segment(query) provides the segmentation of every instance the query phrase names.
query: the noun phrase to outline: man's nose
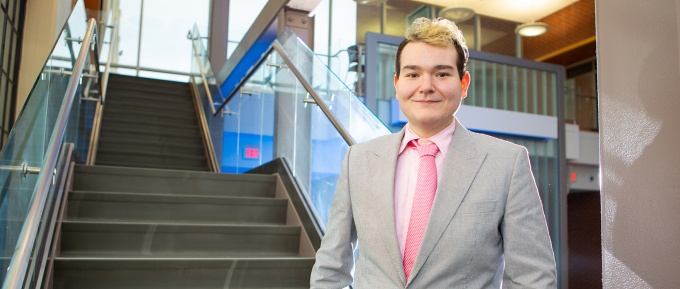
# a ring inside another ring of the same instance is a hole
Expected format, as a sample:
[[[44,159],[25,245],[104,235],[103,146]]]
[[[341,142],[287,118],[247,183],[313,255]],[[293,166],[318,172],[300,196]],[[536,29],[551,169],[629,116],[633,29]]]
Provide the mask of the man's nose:
[[[433,80],[432,76],[426,74],[421,77],[420,91],[419,89],[419,91],[424,94],[428,94],[434,92]]]

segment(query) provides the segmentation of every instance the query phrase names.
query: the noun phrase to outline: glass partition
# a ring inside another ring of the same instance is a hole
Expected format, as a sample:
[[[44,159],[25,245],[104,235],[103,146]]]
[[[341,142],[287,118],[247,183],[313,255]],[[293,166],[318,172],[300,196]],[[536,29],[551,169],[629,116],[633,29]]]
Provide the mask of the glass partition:
[[[275,129],[276,138],[275,157],[283,156],[290,161],[299,184],[304,188],[316,211],[318,219],[324,229],[326,223],[343,157],[347,148],[347,144],[320,109],[313,104],[309,95],[289,69],[283,68],[275,75],[276,82],[292,89],[286,93],[277,94],[277,99],[281,106],[275,110],[282,113],[294,112],[295,119],[278,117]],[[272,62],[281,63],[280,57],[288,57],[298,70],[302,73],[301,77],[312,86],[324,104],[358,144],[390,133],[383,123],[353,94],[349,88],[304,45],[290,30],[286,30],[279,37],[279,41],[286,55],[273,54]],[[278,136],[289,136],[285,139]]]
[[[468,105],[527,113],[540,115],[557,116],[557,73],[554,71],[531,68],[494,61],[484,60],[471,58],[468,65],[468,70],[472,77],[472,82],[469,88],[468,97],[463,100],[463,104]]]
[[[356,142],[362,142],[391,133],[384,125],[318,57],[290,30],[285,30],[275,43],[281,50],[282,54],[273,49],[266,55],[264,60],[241,86],[238,92],[222,110],[213,115],[213,121],[220,119],[223,131],[216,132],[211,130],[213,140],[223,139],[221,144],[215,143],[216,150],[221,151],[221,171],[227,173],[242,173],[276,158],[284,157],[288,163],[296,180],[312,209],[321,228],[325,227],[342,161],[349,145],[317,104],[302,82],[308,83],[323,104]],[[208,65],[206,59],[201,61],[205,72]],[[289,63],[293,65],[300,74],[295,74]],[[204,109],[207,113],[212,109],[204,104]],[[199,55],[203,48],[197,47]],[[203,95],[207,89],[201,87]],[[211,88],[210,76],[207,81]],[[197,60],[194,66],[199,67]],[[194,76],[197,82],[200,77]]]
[[[322,229],[326,222],[342,160],[347,149],[348,145],[316,104],[304,101],[309,99],[308,93],[292,72],[282,64],[281,55],[273,51],[267,58],[267,62],[260,66],[243,87],[237,97],[228,104],[225,116],[225,163],[235,163],[235,172],[241,172],[277,157],[284,157],[288,162],[299,185],[311,204]],[[259,149],[259,159],[248,159],[248,150]]]
[[[0,155],[0,183],[2,187],[0,205],[0,224],[4,229],[0,238],[1,262],[4,269],[0,275],[0,282],[6,282],[5,278],[18,247],[19,237],[25,224],[33,220],[27,218],[40,218],[41,215],[29,215],[28,209],[34,201],[39,178],[46,174],[52,175],[55,167],[46,167],[46,161],[51,156],[47,150],[51,140],[57,138],[55,133],[58,116],[68,111],[62,106],[74,73],[74,66],[88,27],[83,1],[78,1],[37,79]],[[93,115],[93,102],[86,99],[96,98],[88,92],[98,85],[96,68],[87,58],[82,73],[82,82],[76,80],[75,98],[70,109],[70,114],[65,116],[67,120],[62,143],[56,143],[57,147],[66,142],[75,144],[76,157],[85,160],[89,143],[89,136]],[[45,237],[44,233],[45,219],[43,219],[32,248],[44,248]],[[35,249],[30,258],[29,271],[35,273],[36,268],[42,262],[40,250]],[[37,274],[27,276],[26,283],[35,285]],[[48,213],[41,213],[43,217],[47,217]]]
[[[194,25],[190,35],[192,43],[192,51],[191,74],[190,82],[196,87],[201,107],[203,110],[207,126],[209,130],[217,164],[221,171],[224,172],[223,163],[223,145],[222,141],[224,134],[224,118],[223,111],[216,110],[225,100],[215,77],[208,54],[206,39],[200,35],[198,26]]]
[[[298,69],[303,73],[302,77],[313,86],[316,92],[348,131],[357,143],[365,142],[379,136],[391,133],[388,128],[367,108],[363,102],[359,100],[347,86],[318,58],[314,54],[291,30],[287,29],[279,36],[279,42],[285,51],[286,55],[290,58]]]

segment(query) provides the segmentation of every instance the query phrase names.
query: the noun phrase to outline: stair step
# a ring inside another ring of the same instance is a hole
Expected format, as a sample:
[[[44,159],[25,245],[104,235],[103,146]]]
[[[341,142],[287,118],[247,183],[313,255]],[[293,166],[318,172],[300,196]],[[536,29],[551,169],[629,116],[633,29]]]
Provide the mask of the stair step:
[[[274,197],[276,186],[276,176],[251,174],[240,175],[234,174],[222,174],[207,172],[197,172],[141,168],[129,168],[98,165],[94,166],[76,165],[73,187],[75,191],[107,191],[139,193],[153,192],[174,195],[199,195],[257,197]]]
[[[164,122],[171,122],[175,123],[177,122],[186,124],[191,123],[198,123],[195,113],[190,114],[186,113],[180,114],[170,114],[166,112],[158,110],[150,111],[127,109],[109,108],[105,107],[103,115],[103,123],[109,121],[114,121],[118,119],[132,119],[136,121],[143,122],[144,120],[148,120]]]
[[[112,111],[115,116],[115,113],[140,114],[144,114],[161,115],[171,117],[175,116],[180,117],[186,118],[191,117],[195,117],[195,111],[192,106],[190,109],[184,108],[171,109],[167,107],[163,107],[157,108],[152,105],[146,105],[142,104],[134,105],[128,105],[124,106],[120,105],[109,105],[107,104],[104,110],[108,112],[108,111]]]
[[[141,168],[153,169],[174,170],[197,171],[201,171],[205,172],[210,170],[205,166],[198,166],[192,167],[173,164],[156,164],[152,163],[130,162],[124,162],[104,160],[96,160],[96,165],[118,167]]]
[[[69,195],[67,216],[68,220],[86,221],[90,220],[111,221],[160,222],[187,222],[245,224],[273,224],[284,225],[286,220],[287,204],[287,199],[231,197],[193,196],[176,195],[172,196],[160,194],[140,194],[111,192],[71,191]]]
[[[98,146],[98,150],[114,150],[116,149],[126,151],[131,151],[155,153],[184,154],[188,154],[199,155],[205,153],[202,144],[171,143],[154,141],[149,141],[134,139],[117,139],[100,137]]]
[[[143,101],[135,99],[116,99],[106,103],[107,108],[122,109],[134,109],[148,111],[165,111],[169,113],[180,113],[180,114],[189,112],[191,113],[195,113],[193,102],[186,105],[178,103],[173,102],[157,101]]]
[[[122,118],[118,118],[113,121],[105,122],[102,123],[102,126],[122,126],[145,127],[151,127],[163,129],[170,128],[182,128],[198,130],[198,124],[190,122],[170,122],[158,120],[151,119],[140,121],[134,119]]]
[[[164,123],[185,125],[199,122],[196,116],[179,116],[175,115],[171,116],[166,114],[153,112],[128,111],[109,109],[105,108],[102,118],[102,124],[110,122],[112,123],[116,123],[123,120],[142,123],[153,122],[160,122]]]
[[[127,102],[150,104],[165,104],[170,106],[183,107],[192,107],[194,103],[190,92],[173,91],[169,92],[161,92],[139,91],[133,88],[127,89],[116,88],[107,92],[107,96],[106,105],[116,105]]]
[[[169,131],[158,131],[151,128],[147,128],[141,122],[139,126],[118,126],[114,124],[102,124],[102,131],[111,132],[115,132],[135,134],[146,134],[144,135],[154,134],[162,136],[179,137],[186,137],[186,133],[179,132]],[[193,133],[198,134],[199,132],[198,127],[192,130]]]
[[[61,227],[60,246],[60,256],[116,256],[121,254],[125,255],[152,256],[223,256],[255,254],[278,256],[294,256],[298,253],[301,227],[278,225],[233,225],[211,224],[183,224],[119,222],[89,222],[64,220]]]
[[[132,85],[136,85],[148,87],[149,86],[156,86],[168,88],[179,88],[188,86],[188,82],[184,82],[168,80],[163,80],[152,78],[139,77],[126,75],[116,74],[110,74],[109,79],[109,85],[113,84],[114,87],[121,85],[129,86]]]
[[[138,131],[165,134],[180,135],[187,136],[200,134],[200,131],[197,125],[177,125],[158,123],[138,122],[134,121],[126,122],[117,121],[115,122],[103,122],[101,126],[101,130],[127,132],[134,132]]]
[[[309,279],[314,258],[299,257],[277,258],[182,258],[169,259],[157,258],[107,258],[103,259],[58,257],[55,262],[54,289],[73,289],[96,288],[108,289],[149,288],[164,288],[175,289],[206,288],[309,288]]]
[[[204,154],[194,155],[174,154],[141,152],[131,151],[100,149],[97,150],[97,160],[102,161],[128,162],[146,163],[150,163],[162,165],[172,165],[192,167],[199,167],[203,166],[207,168],[207,160]]]
[[[142,129],[129,130],[118,128],[113,128],[107,127],[101,130],[100,135],[108,139],[134,139],[146,141],[168,142],[173,143],[179,143],[189,145],[202,145],[202,140],[198,130],[192,134],[186,134],[174,132],[157,131]]]

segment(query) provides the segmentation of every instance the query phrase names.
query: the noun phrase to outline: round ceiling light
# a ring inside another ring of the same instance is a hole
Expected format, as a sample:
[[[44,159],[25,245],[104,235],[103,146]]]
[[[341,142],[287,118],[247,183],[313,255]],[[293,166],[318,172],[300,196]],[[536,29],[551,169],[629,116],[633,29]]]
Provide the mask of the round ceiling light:
[[[469,8],[461,7],[449,7],[444,9],[439,12],[439,16],[450,20],[455,23],[459,23],[470,19],[475,16],[475,11]]]
[[[545,33],[549,30],[549,28],[548,24],[541,22],[531,22],[529,23],[525,23],[520,25],[516,27],[515,32],[519,35],[525,37],[533,37],[541,35]]]

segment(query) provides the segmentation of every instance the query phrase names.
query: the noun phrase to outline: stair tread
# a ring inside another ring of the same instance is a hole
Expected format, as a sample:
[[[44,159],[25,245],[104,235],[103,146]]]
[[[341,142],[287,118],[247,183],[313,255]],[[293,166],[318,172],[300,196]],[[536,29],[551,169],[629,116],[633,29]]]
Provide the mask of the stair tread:
[[[175,85],[179,86],[188,84],[188,82],[177,81],[173,80],[164,80],[155,78],[151,78],[138,76],[133,76],[121,74],[111,73],[109,76],[109,81],[115,83],[119,82],[126,83],[146,83],[164,85],[174,86]]]
[[[106,126],[102,125],[102,132],[107,132],[109,131],[114,132],[118,132],[134,134],[156,135],[167,136],[185,136],[185,134],[172,131],[160,131],[143,127],[131,128],[126,128]],[[197,135],[199,132],[198,127],[194,131]]]
[[[137,99],[118,99],[107,101],[106,105],[110,108],[120,108],[122,109],[130,107],[131,108],[145,108],[151,110],[165,110],[186,112],[187,111],[194,112],[193,103],[187,103],[192,105],[180,106],[175,103],[166,103],[163,101],[141,101]]]
[[[181,154],[158,152],[144,152],[127,150],[117,149],[106,149],[98,148],[97,152],[98,156],[102,153],[115,155],[117,154],[145,156],[160,157],[171,157],[180,159],[184,159],[203,160],[206,158],[204,154],[199,155],[193,154]]]
[[[113,173],[117,175],[144,176],[164,177],[168,176],[173,177],[191,178],[200,177],[201,180],[210,179],[228,181],[257,182],[255,183],[267,182],[272,183],[276,182],[276,175],[256,174],[227,174],[211,172],[186,172],[179,170],[158,169],[138,168],[132,168],[116,166],[101,166],[99,165],[91,166],[80,164],[75,164],[76,173]]]
[[[299,252],[279,252],[275,251],[267,252],[238,252],[230,251],[221,253],[217,252],[207,252],[203,253],[199,252],[157,252],[153,254],[153,257],[159,259],[195,258],[229,258],[242,260],[247,259],[253,260],[258,259],[270,259],[290,257],[297,257]],[[72,258],[76,257],[85,258],[90,257],[100,259],[109,258],[113,256],[127,260],[135,260],[144,255],[139,253],[123,252],[102,252],[80,251],[69,251],[61,253],[59,258]]]
[[[165,203],[173,203],[188,204],[199,203],[222,204],[241,204],[264,205],[278,206],[287,204],[287,199],[283,199],[264,197],[223,196],[208,196],[182,195],[178,194],[174,195],[146,193],[113,192],[101,191],[76,190],[69,192],[69,198],[75,195],[80,196],[78,201],[87,200],[116,201],[121,202],[140,202],[157,201]]]
[[[291,234],[299,231],[300,226],[294,226],[282,224],[269,224],[217,223],[183,222],[143,222],[121,221],[105,221],[89,220],[85,221],[79,220],[63,220],[62,225],[62,230],[70,228],[78,228],[87,229],[86,232],[92,232],[93,230],[100,231],[108,231],[112,229],[121,230],[127,229],[142,230],[139,232],[147,232],[145,228],[149,226],[156,226],[156,233],[160,232],[165,229],[168,232],[175,232],[171,229],[183,230],[200,231],[215,229],[219,229],[225,231],[254,232],[258,232],[269,231],[266,233],[275,232],[282,234]]]
[[[157,120],[159,119],[139,120],[124,118],[120,118],[113,121],[102,122],[102,127],[109,126],[116,126],[121,125],[125,126],[128,125],[133,126],[131,125],[138,126],[144,126],[165,127],[165,126],[173,128],[178,127],[187,128],[198,129],[198,124],[185,122],[173,123]]]
[[[120,162],[103,160],[96,160],[96,165],[109,166],[121,167],[140,168],[161,169],[165,170],[186,171],[208,171],[207,164],[205,167],[177,165],[163,164],[144,163],[140,162],[139,163],[125,162]]]
[[[181,120],[192,121],[196,121],[196,117],[195,113],[173,114],[162,110],[158,110],[146,111],[142,109],[126,108],[110,107],[105,107],[104,110],[103,119],[106,120],[121,118],[131,118],[128,116],[133,116],[136,118],[160,118],[179,121]]]
[[[150,106],[135,105],[133,106],[108,106],[104,108],[104,117],[107,117],[107,112],[111,113],[111,112],[115,113],[122,112],[135,113],[147,115],[172,116],[177,116],[181,117],[188,118],[192,116],[195,117],[195,112],[193,109],[189,110],[185,109],[165,109],[167,108],[154,109]]]
[[[199,144],[191,143],[177,143],[156,141],[137,139],[124,139],[114,138],[100,137],[99,141],[100,147],[102,143],[107,144],[140,144],[149,146],[170,147],[182,148],[195,149],[203,149],[203,145]]]
[[[79,256],[56,256],[54,260],[67,261],[85,261],[106,263],[114,261],[158,261],[170,263],[171,262],[189,262],[212,263],[223,261],[279,261],[314,262],[316,257],[295,256],[295,257],[286,256],[276,257],[147,257],[143,256],[117,257],[101,257]]]

